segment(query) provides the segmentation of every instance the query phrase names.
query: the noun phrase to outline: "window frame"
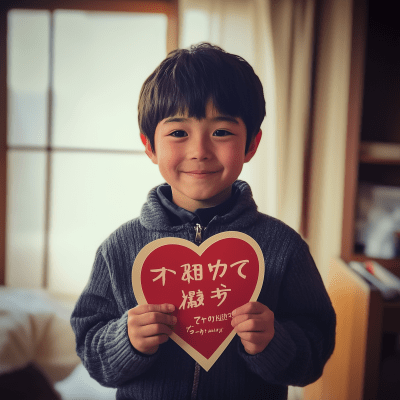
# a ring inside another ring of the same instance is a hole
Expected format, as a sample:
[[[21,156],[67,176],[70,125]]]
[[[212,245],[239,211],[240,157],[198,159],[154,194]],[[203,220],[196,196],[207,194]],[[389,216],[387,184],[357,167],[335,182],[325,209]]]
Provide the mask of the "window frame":
[[[122,12],[131,12],[162,13],[167,16],[167,40],[166,47],[167,53],[178,48],[178,0],[63,0],[15,0],[4,2],[0,10],[0,285],[4,286],[6,281],[6,228],[7,206],[7,155],[9,148],[7,144],[7,29],[7,16],[9,11],[13,9],[46,10],[53,11],[57,9],[91,11]],[[42,280],[42,287],[46,288],[48,281],[47,267],[45,265]],[[51,171],[47,170],[47,176],[46,191],[49,193]],[[53,150],[50,144],[45,149],[48,159]],[[48,220],[45,229],[48,236]],[[47,194],[46,202],[50,201]],[[49,102],[51,108],[51,96]],[[82,151],[93,151],[86,149]]]

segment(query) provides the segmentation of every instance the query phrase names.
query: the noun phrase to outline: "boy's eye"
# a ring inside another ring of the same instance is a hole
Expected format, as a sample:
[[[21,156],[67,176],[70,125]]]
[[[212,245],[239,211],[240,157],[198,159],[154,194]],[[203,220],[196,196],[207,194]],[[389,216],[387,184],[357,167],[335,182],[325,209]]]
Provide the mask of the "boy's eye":
[[[184,131],[182,130],[178,130],[173,132],[169,135],[177,138],[179,138],[186,137],[187,135],[188,134]]]
[[[214,136],[222,137],[232,135],[232,133],[228,131],[224,130],[217,130],[213,133],[213,137]]]

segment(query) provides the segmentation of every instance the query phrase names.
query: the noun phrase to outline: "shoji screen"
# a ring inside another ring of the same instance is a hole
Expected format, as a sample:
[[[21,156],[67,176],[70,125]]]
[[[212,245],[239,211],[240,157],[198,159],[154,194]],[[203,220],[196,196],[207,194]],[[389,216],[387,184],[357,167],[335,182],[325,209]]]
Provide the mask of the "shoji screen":
[[[163,180],[143,151],[137,124],[137,104],[140,87],[145,79],[166,55],[167,16],[155,13],[95,12],[67,10],[44,11],[36,10],[11,10],[8,14],[8,128],[7,247],[6,284],[10,286],[33,287],[45,287],[61,293],[78,294],[85,285],[91,269],[96,249],[103,239],[121,224],[137,216],[149,190]]]

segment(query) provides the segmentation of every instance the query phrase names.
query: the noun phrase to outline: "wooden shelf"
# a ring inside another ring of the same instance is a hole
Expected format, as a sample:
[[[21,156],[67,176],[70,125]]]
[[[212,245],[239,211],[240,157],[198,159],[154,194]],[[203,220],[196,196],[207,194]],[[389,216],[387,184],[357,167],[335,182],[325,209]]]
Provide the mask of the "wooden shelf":
[[[369,260],[375,261],[392,272],[394,274],[399,277],[400,277],[400,258],[389,259],[373,258],[367,256],[363,254],[361,254],[353,253],[347,261],[361,261],[361,262]]]
[[[393,165],[400,165],[400,143],[367,142],[365,141],[360,143],[359,160],[362,163],[372,164]]]
[[[400,166],[400,160],[396,159],[378,158],[373,157],[366,155],[360,155],[360,163],[369,164],[391,165],[396,165]]]

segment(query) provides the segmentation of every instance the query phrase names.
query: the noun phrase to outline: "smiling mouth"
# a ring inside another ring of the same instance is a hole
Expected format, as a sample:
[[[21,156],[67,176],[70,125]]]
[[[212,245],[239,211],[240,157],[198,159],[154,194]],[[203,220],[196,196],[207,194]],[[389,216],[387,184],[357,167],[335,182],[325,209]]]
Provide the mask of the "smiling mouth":
[[[207,176],[218,173],[220,171],[207,171],[199,170],[195,170],[193,171],[184,171],[184,173],[190,175],[199,177],[206,176]]]

